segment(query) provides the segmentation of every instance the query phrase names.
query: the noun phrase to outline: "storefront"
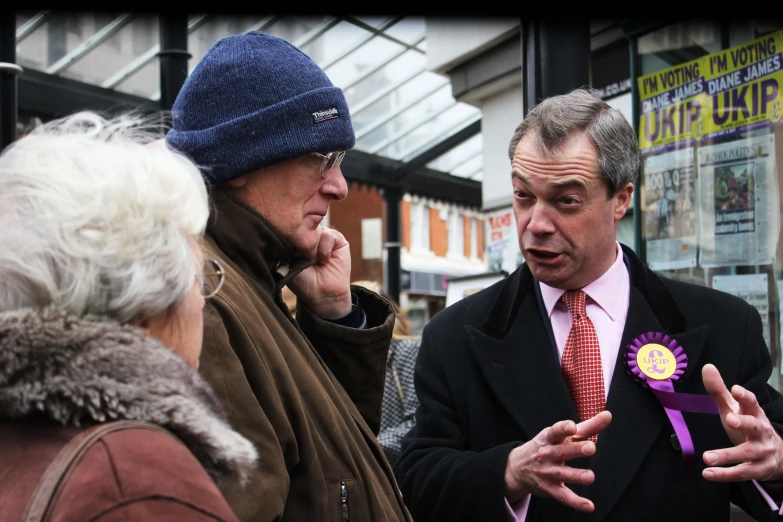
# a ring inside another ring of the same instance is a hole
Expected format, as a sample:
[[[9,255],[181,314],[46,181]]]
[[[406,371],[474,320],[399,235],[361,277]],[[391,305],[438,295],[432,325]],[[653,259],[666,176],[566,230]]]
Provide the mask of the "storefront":
[[[783,22],[740,21],[736,22],[685,21],[630,36],[634,88],[634,124],[637,129],[642,157],[641,174],[635,201],[636,212],[637,249],[652,269],[671,278],[711,287],[740,297],[760,310],[765,334],[775,368],[769,383],[780,390],[781,358],[781,294],[783,283],[780,255],[780,161],[783,156],[783,90]]]

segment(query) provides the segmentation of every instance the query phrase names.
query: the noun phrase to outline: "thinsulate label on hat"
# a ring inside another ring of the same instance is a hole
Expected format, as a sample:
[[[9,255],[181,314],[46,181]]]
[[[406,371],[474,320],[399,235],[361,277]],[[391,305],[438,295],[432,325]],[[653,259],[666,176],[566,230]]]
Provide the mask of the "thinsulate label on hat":
[[[310,113],[314,123],[318,123],[340,117],[338,109],[335,107],[327,109]]]

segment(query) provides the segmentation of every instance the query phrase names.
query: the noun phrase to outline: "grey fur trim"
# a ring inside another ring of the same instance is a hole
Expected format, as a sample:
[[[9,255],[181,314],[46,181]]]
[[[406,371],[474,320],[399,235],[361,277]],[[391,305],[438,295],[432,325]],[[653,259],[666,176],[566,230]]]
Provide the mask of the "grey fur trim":
[[[231,428],[216,396],[204,379],[185,360],[139,329],[121,325],[111,320],[91,317],[81,318],[65,315],[52,308],[42,310],[28,309],[0,314],[0,418],[19,419],[42,414],[63,425],[84,425],[119,419],[146,421],[165,427],[183,441],[215,481],[237,474],[242,482],[259,457],[252,443]]]

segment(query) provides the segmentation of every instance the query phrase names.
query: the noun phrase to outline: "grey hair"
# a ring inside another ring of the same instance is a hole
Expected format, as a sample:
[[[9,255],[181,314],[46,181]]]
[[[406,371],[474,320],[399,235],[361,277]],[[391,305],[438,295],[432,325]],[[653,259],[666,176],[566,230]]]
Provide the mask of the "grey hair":
[[[633,129],[621,112],[611,107],[587,88],[577,88],[566,94],[554,96],[544,100],[531,110],[517,127],[511,140],[508,153],[512,161],[517,144],[527,135],[533,133],[538,151],[543,154],[550,155],[561,149],[572,136],[584,132],[594,146],[597,157],[599,175],[606,180],[609,198],[627,184],[636,181],[640,160],[637,137]]]
[[[7,147],[0,156],[0,312],[53,305],[73,315],[104,315],[124,323],[154,316],[171,308],[182,300],[201,270],[192,244],[203,234],[209,213],[207,189],[197,167],[182,155],[166,147],[147,145],[163,135],[152,119],[128,113],[109,119],[92,112],[82,112],[39,126]]]

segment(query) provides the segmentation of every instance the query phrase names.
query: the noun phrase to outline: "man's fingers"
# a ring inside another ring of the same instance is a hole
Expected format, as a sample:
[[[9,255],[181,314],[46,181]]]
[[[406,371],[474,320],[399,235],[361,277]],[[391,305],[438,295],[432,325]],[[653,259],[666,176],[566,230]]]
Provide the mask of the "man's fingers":
[[[713,467],[731,465],[754,461],[764,456],[763,447],[757,443],[747,442],[734,447],[708,451],[703,454],[703,459],[706,464]]]
[[[725,421],[728,426],[733,429],[742,432],[742,434],[751,439],[758,439],[763,434],[761,421],[752,415],[741,415],[734,413],[728,413],[725,418]]]
[[[602,432],[610,423],[612,419],[612,416],[610,412],[605,410],[591,418],[584,421],[576,425],[576,432],[574,436],[577,440],[586,439],[595,434]]]
[[[594,455],[596,449],[594,441],[582,441],[574,442],[569,440],[562,443],[551,445],[541,450],[541,455],[559,465],[568,460]]]
[[[336,230],[326,228],[322,228],[322,231],[317,249],[317,260],[322,263],[329,259],[332,251],[334,249],[337,238],[335,236]]]
[[[576,424],[570,420],[566,420],[564,421],[560,421],[556,423],[549,428],[545,430],[545,442],[553,445],[560,444],[566,440],[567,438],[576,434]]]
[[[544,475],[550,480],[555,483],[590,485],[594,482],[595,476],[594,472],[589,470],[560,465],[558,466],[552,466]]]
[[[702,377],[705,388],[715,401],[719,408],[721,416],[730,411],[737,411],[738,403],[726,387],[722,378],[716,367],[711,364],[706,364],[702,369]]]
[[[764,480],[764,477],[770,476],[771,470],[774,467],[758,463],[745,462],[732,467],[709,467],[704,469],[702,473],[703,477],[707,480],[715,482],[737,482],[751,480]]]
[[[562,484],[554,487],[550,490],[546,491],[550,496],[562,504],[576,510],[586,512],[591,512],[595,509],[593,503],[587,499],[577,495],[567,487]]]
[[[739,385],[734,385],[731,390],[731,395],[738,403],[743,414],[747,415],[751,415],[755,417],[762,418],[767,417],[764,411],[759,405],[755,395],[750,391]]]

